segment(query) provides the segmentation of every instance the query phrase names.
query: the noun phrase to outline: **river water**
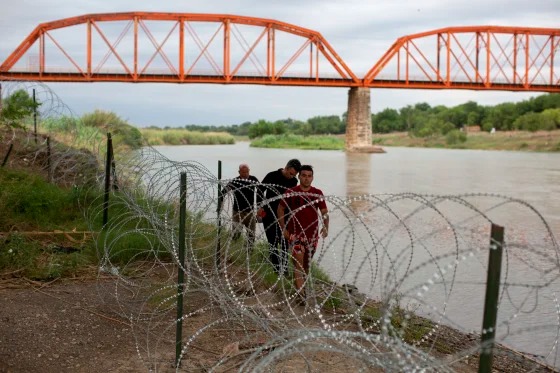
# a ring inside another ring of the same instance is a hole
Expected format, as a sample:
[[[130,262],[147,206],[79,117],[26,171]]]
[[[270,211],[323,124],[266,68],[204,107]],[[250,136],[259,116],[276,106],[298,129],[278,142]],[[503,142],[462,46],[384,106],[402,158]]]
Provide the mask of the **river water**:
[[[315,172],[313,185],[323,190],[325,195],[341,197],[367,195],[374,196],[348,204],[358,220],[351,220],[344,212],[347,205],[332,203],[329,207],[333,212],[328,247],[316,256],[316,260],[337,282],[352,283],[371,295],[383,297],[389,289],[397,286],[404,306],[466,331],[481,332],[488,252],[484,246],[489,242],[489,222],[472,216],[472,209],[465,209],[464,204],[449,202],[417,212],[418,202],[415,196],[472,195],[464,199],[482,207],[486,215],[505,227],[506,242],[511,244],[502,266],[502,277],[509,285],[503,288],[501,293],[497,335],[500,342],[521,350],[545,357],[550,364],[560,366],[558,347],[560,316],[559,294],[560,290],[558,250],[555,240],[560,237],[560,153],[541,153],[388,147],[385,154],[349,154],[339,151],[269,149],[253,148],[245,141],[231,145],[187,146],[159,146],[154,149],[173,161],[197,161],[218,175],[218,160],[222,161],[222,179],[236,177],[239,163],[249,163],[252,174],[261,180],[270,171],[280,168],[291,158],[298,158],[304,163],[313,165]],[[391,214],[408,217],[404,229],[396,228],[387,211],[372,203],[376,196],[385,200],[385,194],[413,193],[412,197],[390,202]],[[509,202],[486,194],[494,194],[522,200],[535,208],[537,212],[522,204]],[[456,243],[454,249],[447,252],[449,240]],[[371,242],[376,242],[383,250],[371,249]],[[353,221],[364,229],[347,227]],[[410,240],[416,243],[413,251]]]

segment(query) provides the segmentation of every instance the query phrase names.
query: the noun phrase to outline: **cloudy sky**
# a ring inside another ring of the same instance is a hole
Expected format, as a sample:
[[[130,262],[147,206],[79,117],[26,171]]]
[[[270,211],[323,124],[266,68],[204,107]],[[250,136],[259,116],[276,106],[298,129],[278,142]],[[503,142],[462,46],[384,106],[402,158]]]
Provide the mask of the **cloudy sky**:
[[[124,0],[102,1],[80,0],[3,0],[0,15],[0,63],[4,60],[39,23],[90,13],[127,12],[133,11],[230,14],[273,19],[293,24],[320,32],[353,71],[360,77],[376,62],[398,37],[449,26],[476,25],[490,25],[544,27],[559,27],[560,11],[560,0],[379,0],[375,1],[353,0],[243,0],[237,1],[189,0],[163,0],[157,1]],[[334,88],[184,84],[55,83],[48,85],[75,114],[82,114],[97,109],[110,110],[137,126],[181,126],[186,124],[227,125],[262,119],[273,120],[288,118],[304,120],[317,115],[340,115],[346,111],[348,88]],[[442,90],[371,89],[371,112],[377,112],[388,107],[397,109],[406,105],[427,101],[431,106],[440,104],[451,106],[472,100],[486,106],[508,101],[521,101],[539,93],[482,92],[458,90]]]

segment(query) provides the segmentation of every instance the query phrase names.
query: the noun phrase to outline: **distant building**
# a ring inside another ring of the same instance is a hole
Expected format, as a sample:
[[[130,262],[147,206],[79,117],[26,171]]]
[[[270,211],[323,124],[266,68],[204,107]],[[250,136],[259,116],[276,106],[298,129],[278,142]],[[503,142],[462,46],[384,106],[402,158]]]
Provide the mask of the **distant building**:
[[[465,132],[479,132],[481,131],[481,127],[478,125],[474,125],[472,126],[465,126]]]

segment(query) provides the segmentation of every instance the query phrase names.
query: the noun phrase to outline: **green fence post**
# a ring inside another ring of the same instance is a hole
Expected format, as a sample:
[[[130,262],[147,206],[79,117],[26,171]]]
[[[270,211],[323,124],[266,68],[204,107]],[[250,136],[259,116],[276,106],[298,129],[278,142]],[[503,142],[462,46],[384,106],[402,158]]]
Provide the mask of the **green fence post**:
[[[103,228],[108,222],[108,218],[109,200],[111,181],[111,171],[112,149],[112,141],[111,134],[107,132],[107,143],[106,158],[105,181],[104,195],[103,210]]]
[[[481,347],[479,363],[479,373],[490,373],[492,369],[492,364],[497,317],[499,293],[504,235],[504,228],[498,225],[492,224],[491,229],[491,234],[489,256],[485,301],[481,341]]]
[[[1,167],[4,167],[6,164],[10,154],[13,148],[13,143],[11,143],[5,156],[2,163]]]
[[[34,139],[36,145],[37,143],[37,111],[36,98],[35,89],[33,89],[33,96],[32,94],[34,108],[33,109],[34,130]]]
[[[218,162],[218,192],[217,215],[217,242],[215,260],[216,269],[219,271],[221,264],[221,212],[223,201],[223,197],[221,185],[222,171],[222,163],[220,159]]]
[[[186,215],[186,173],[182,172],[180,175],[180,198],[179,221],[179,258],[178,273],[177,296],[177,317],[176,340],[176,353],[175,366],[179,368],[182,346],[182,335],[183,313],[184,274],[185,262],[185,237]]]
[[[46,142],[47,146],[47,165],[48,181],[51,182],[52,182],[53,178],[51,167],[51,153],[50,136],[47,136]]]
[[[112,141],[111,142],[111,167],[112,185],[112,189],[116,191],[118,191],[119,190],[116,169],[116,164],[114,155],[114,151]]]

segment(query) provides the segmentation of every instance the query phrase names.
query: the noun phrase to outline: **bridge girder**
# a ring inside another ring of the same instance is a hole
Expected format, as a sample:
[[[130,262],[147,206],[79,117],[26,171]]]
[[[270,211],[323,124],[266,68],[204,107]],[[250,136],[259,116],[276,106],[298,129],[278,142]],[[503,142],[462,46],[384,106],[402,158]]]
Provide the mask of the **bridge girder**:
[[[214,14],[166,13],[131,12],[127,13],[93,14],[69,18],[38,25],[11,55],[0,66],[0,76],[24,80],[89,82],[102,81],[198,83],[231,83],[287,85],[323,85],[346,86],[359,84],[359,80],[319,32],[286,23],[262,18]],[[55,36],[53,31],[84,24],[86,42],[78,53],[68,50]],[[48,41],[68,67],[59,72],[56,66],[47,64],[48,53],[45,47]],[[31,66],[16,69],[16,65],[34,44],[38,44],[37,61]],[[156,35],[147,23],[154,21],[171,25],[167,33]],[[276,45],[287,42],[283,39],[288,39],[297,47],[295,51],[287,53]],[[104,29],[117,28],[120,21],[121,31],[117,38],[110,37]],[[216,26],[204,35],[197,31],[197,25]],[[106,53],[96,60],[94,54],[103,47]],[[243,27],[251,39],[249,42],[239,29]],[[321,76],[322,69],[329,69],[331,76]],[[160,67],[151,66],[156,58],[162,63]],[[106,65],[110,58],[117,64],[110,67]],[[121,43],[125,39],[130,43],[123,47]],[[301,69],[295,74],[290,72],[297,68]]]
[[[387,88],[493,90],[520,91],[560,92],[560,29],[490,26],[451,27],[400,37],[362,78],[358,78],[322,35],[316,31],[269,19],[221,14],[161,13],[132,12],[85,15],[39,24],[0,66],[0,80],[29,80],[59,82],[127,82],[192,83]],[[65,46],[66,39],[57,38],[56,32],[78,28],[86,41]],[[154,32],[155,24],[164,24],[168,27],[162,32]],[[67,65],[61,68],[55,64],[61,61]],[[121,32],[115,38],[111,32]],[[37,47],[36,54],[31,53],[33,47]],[[202,33],[197,28],[207,27]]]

